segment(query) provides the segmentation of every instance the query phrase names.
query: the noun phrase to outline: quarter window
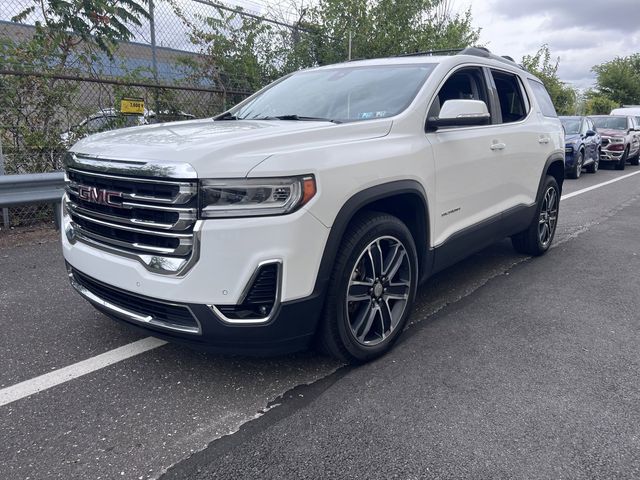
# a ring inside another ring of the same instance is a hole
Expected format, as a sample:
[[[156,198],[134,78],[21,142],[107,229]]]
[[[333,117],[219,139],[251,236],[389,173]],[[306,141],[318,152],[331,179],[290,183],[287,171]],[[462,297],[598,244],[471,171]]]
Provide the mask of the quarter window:
[[[512,74],[492,70],[492,75],[495,85],[501,109],[503,123],[508,123],[520,121],[526,117],[528,112],[522,90],[517,76]]]
[[[558,116],[552,101],[546,89],[542,83],[529,79],[529,83],[532,89],[534,95],[541,109],[542,114],[547,117],[551,117],[556,118]]]

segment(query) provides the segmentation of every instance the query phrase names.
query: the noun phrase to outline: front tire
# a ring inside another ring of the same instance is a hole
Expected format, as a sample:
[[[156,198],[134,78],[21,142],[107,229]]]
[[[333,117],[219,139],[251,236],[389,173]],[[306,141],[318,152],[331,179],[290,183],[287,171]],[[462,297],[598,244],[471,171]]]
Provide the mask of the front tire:
[[[415,243],[411,233],[405,224],[396,217],[384,213],[368,212],[358,217],[349,228],[340,246],[329,283],[323,316],[318,337],[320,347],[325,353],[349,363],[366,362],[382,355],[391,348],[402,332],[414,303],[418,277],[418,264]]]
[[[636,166],[640,165],[640,150],[631,160],[630,158],[630,163],[632,166]]]
[[[629,149],[627,148],[616,165],[615,164],[615,169],[617,170],[621,170],[621,171],[625,169],[625,167],[629,152]]]
[[[582,167],[584,162],[584,152],[580,150],[574,162],[574,165],[569,175],[570,178],[574,179],[578,179],[580,176],[582,171]]]
[[[541,197],[536,208],[536,213],[529,227],[525,230],[511,237],[513,247],[517,252],[533,256],[539,256],[547,252],[550,247],[555,235],[557,225],[560,197],[560,189],[556,180],[553,176],[547,175],[543,188]]]

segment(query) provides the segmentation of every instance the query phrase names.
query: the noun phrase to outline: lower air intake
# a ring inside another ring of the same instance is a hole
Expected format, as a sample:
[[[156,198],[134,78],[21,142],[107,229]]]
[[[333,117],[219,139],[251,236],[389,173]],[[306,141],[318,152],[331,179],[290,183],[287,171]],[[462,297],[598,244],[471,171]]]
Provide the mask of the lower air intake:
[[[223,315],[227,321],[241,323],[248,323],[265,322],[269,320],[274,312],[277,308],[279,301],[279,297],[281,266],[280,262],[273,262],[263,264],[257,269],[248,285],[248,287],[241,299],[240,305],[215,306],[219,313]]]

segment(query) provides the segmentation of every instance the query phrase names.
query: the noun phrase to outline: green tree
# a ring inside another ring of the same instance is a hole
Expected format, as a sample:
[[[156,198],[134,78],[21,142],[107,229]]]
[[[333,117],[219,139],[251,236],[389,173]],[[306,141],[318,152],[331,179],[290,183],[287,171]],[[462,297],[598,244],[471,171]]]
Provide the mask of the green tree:
[[[625,57],[616,57],[615,59],[593,67],[592,70],[596,75],[596,88],[599,93],[607,97],[617,103],[617,106],[625,104],[640,104],[640,53]]]
[[[615,108],[619,106],[617,102],[602,94],[594,90],[590,90],[585,93],[585,115],[597,115],[602,114],[607,115]]]
[[[270,24],[243,14],[242,9],[217,8],[216,17],[197,17],[194,23],[182,13],[180,4],[175,0],[168,0],[177,14],[190,28],[190,39],[203,55],[201,59],[185,58],[183,62],[194,79],[209,79],[224,91],[222,109],[238,98],[227,99],[229,92],[238,90],[252,92],[281,76],[301,68],[346,61],[351,38],[351,58],[368,58],[394,55],[432,49],[461,48],[473,44],[478,40],[479,30],[472,28],[470,10],[462,14],[452,14],[449,0],[321,0],[315,7],[305,8],[298,7],[299,18],[292,27]]]
[[[544,84],[553,102],[556,109],[560,115],[572,115],[577,113],[578,105],[578,96],[576,90],[571,86],[561,82],[557,74],[559,63],[559,58],[554,63],[551,58],[551,53],[548,46],[545,44],[533,55],[525,55],[522,60],[522,65],[530,72],[538,77]]]
[[[91,72],[100,50],[111,57],[118,41],[132,39],[132,34],[129,25],[141,26],[141,19],[148,15],[142,4],[134,0],[51,0],[47,2],[34,0],[32,5],[13,18],[13,22],[24,22],[36,17],[33,33],[25,38],[0,37],[0,68],[13,73],[0,76],[0,90],[3,94],[0,98],[0,138],[7,161],[7,172],[13,173],[45,171],[60,168],[60,160],[65,147],[61,142],[60,134],[69,127],[69,112],[77,110],[76,106],[79,84],[63,80],[60,76]]]
[[[379,0],[375,1],[357,0],[320,0],[317,6],[309,11],[310,23],[314,24],[325,39],[331,39],[320,48],[319,63],[328,63],[344,60],[344,51],[351,36],[351,58],[371,58],[389,56],[428,50],[462,48],[477,43],[480,30],[473,28],[470,10],[460,14],[453,14],[448,0]]]
[[[63,54],[81,43],[90,44],[94,43],[107,54],[111,56],[118,41],[130,40],[133,36],[129,25],[140,27],[142,18],[148,17],[148,12],[145,8],[146,0],[50,0],[46,2],[39,0],[33,0],[33,5],[27,8],[13,18],[13,22],[22,22],[33,16],[44,19],[35,21],[37,35],[42,40],[47,39],[50,47],[58,50]]]

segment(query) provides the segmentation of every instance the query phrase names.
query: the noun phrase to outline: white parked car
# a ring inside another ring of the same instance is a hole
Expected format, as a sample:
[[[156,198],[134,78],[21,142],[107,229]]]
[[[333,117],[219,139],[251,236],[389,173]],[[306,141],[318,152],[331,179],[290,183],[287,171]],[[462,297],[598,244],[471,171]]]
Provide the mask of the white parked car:
[[[619,116],[629,116],[640,117],[640,106],[626,106],[614,109],[610,113],[610,115]]]
[[[122,129],[86,137],[71,148],[66,160],[67,190],[63,205],[62,245],[72,285],[99,310],[160,337],[227,352],[275,353],[303,349],[316,341],[326,352],[348,361],[366,361],[382,354],[394,344],[406,324],[419,284],[439,270],[509,235],[517,251],[532,255],[545,254],[554,239],[564,172],[564,139],[562,126],[542,82],[513,62],[480,49],[468,49],[455,56],[420,55],[350,62],[300,71],[280,79],[216,118]]]
[[[195,119],[194,115],[182,111],[172,112],[168,110],[161,110],[158,115],[152,110],[144,109],[143,115],[123,115],[113,108],[101,109],[59,135],[63,144],[68,146],[89,135],[113,129],[151,124],[163,121],[173,121]]]

